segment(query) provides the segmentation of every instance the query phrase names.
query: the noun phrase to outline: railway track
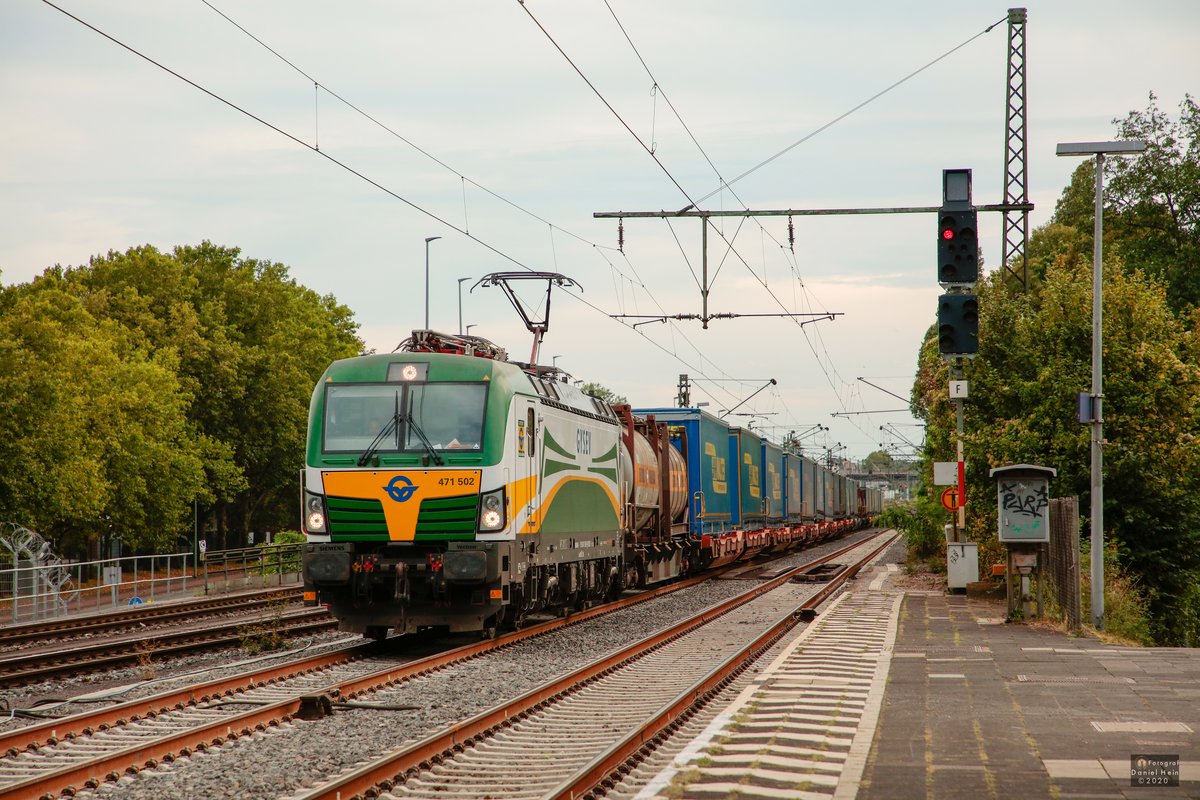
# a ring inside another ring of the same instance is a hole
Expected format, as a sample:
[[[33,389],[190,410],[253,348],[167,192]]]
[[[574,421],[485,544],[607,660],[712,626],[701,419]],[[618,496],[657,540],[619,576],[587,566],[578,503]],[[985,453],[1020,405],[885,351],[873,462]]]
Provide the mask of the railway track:
[[[256,628],[283,636],[293,636],[333,629],[338,625],[324,608],[306,608],[277,613],[260,613],[174,631],[158,630],[135,635],[107,637],[101,641],[70,643],[64,646],[7,654],[0,658],[0,691],[56,677],[160,660],[165,657],[239,644],[255,635]]]
[[[192,600],[174,601],[141,605],[109,612],[63,617],[0,627],[0,650],[45,640],[55,640],[125,631],[143,630],[150,625],[172,624],[210,614],[218,614],[266,607],[281,603],[291,603],[300,601],[302,589],[298,586],[216,595]]]
[[[431,797],[454,799],[520,797],[575,798],[591,796],[614,783],[659,741],[691,716],[789,630],[896,538],[886,536],[861,546],[853,564],[797,605],[797,590],[791,582],[804,568],[789,570],[761,586],[585,666],[572,673],[294,797],[298,800],[347,800],[352,797]],[[763,629],[754,623],[765,616],[776,620]],[[747,640],[746,631],[752,627],[760,631]]]
[[[336,703],[359,701],[369,693],[495,649],[680,589],[698,581],[689,581],[574,615],[568,620],[552,620],[491,641],[485,641],[422,658],[382,656],[376,643],[359,644],[344,650],[262,669],[250,674],[194,686],[13,731],[0,738],[0,777],[0,793],[14,797],[52,796],[90,786],[248,734],[272,727],[295,717],[326,713]],[[826,556],[824,560],[838,558],[848,547]]]

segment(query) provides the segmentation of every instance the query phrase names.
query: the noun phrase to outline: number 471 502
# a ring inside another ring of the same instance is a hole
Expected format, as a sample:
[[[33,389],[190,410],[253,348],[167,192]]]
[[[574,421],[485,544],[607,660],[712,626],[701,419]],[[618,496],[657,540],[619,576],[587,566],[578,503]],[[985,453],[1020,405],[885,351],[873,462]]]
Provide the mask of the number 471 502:
[[[476,481],[475,476],[469,476],[465,477],[443,477],[438,479],[437,483],[441,486],[474,486]]]

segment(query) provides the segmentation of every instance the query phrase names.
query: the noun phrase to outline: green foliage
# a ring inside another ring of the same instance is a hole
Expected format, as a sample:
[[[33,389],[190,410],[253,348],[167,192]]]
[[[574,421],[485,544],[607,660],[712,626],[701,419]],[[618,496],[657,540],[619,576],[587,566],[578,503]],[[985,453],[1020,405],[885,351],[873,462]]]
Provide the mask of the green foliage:
[[[893,504],[881,512],[878,522],[879,527],[892,528],[900,531],[905,535],[910,559],[914,560],[930,558],[944,552],[946,540],[943,526],[950,521],[950,516],[933,497],[931,493],[919,495],[913,502]]]
[[[151,548],[170,545],[190,515],[188,505],[203,482],[203,467],[187,417],[187,399],[176,374],[178,361],[173,351],[148,351],[135,333],[112,321],[92,315],[81,301],[54,280],[38,291],[6,290],[0,316],[0,372],[3,376],[0,410],[0,515],[50,536],[60,551],[81,548],[100,535],[119,535],[130,545]]]
[[[1189,95],[1180,103],[1178,119],[1174,120],[1157,107],[1157,98],[1151,93],[1145,111],[1132,111],[1122,120],[1116,120],[1117,138],[1146,140],[1148,148],[1141,156],[1106,158],[1103,225],[1105,251],[1113,251],[1128,268],[1155,277],[1166,288],[1169,305],[1177,312],[1185,312],[1200,304],[1200,108]],[[1094,223],[1094,159],[1088,159],[1077,168],[1070,185],[1057,206],[1053,222],[1078,230],[1078,245],[1086,255],[1091,253]]]
[[[883,450],[879,450],[869,454],[863,461],[863,469],[868,473],[876,472],[885,473],[893,471],[896,467],[896,462],[890,454]]]
[[[0,289],[0,517],[17,520],[54,540],[59,552],[80,554],[104,536],[118,534],[129,547],[146,550],[169,546],[190,526],[193,499],[218,531],[217,546],[241,544],[247,531],[294,527],[308,403],[314,384],[330,361],[362,350],[349,309],[295,284],[282,264],[240,258],[238,250],[205,243],[166,254],[147,246],[92,259],[86,267],[53,267],[32,282]]]
[[[269,575],[283,573],[294,573],[299,572],[302,566],[302,545],[307,541],[307,537],[300,531],[282,531],[275,534],[270,545],[263,546],[263,575]]]
[[[592,382],[582,384],[581,390],[586,394],[593,396],[610,405],[620,405],[628,403],[627,399],[623,396],[618,395],[609,389],[598,383]]]
[[[283,649],[288,641],[283,622],[283,613],[287,605],[287,600],[279,600],[270,602],[267,616],[259,621],[239,627],[238,631],[242,650],[250,656]]]
[[[1117,564],[1116,547],[1108,547],[1106,551],[1104,567],[1104,607],[1105,633],[1126,641],[1142,645],[1153,645],[1152,623],[1148,599],[1135,578],[1131,576]],[[1083,620],[1088,621],[1092,620],[1090,571],[1085,571],[1082,577],[1081,599]],[[1088,564],[1089,560],[1086,553],[1081,563]]]

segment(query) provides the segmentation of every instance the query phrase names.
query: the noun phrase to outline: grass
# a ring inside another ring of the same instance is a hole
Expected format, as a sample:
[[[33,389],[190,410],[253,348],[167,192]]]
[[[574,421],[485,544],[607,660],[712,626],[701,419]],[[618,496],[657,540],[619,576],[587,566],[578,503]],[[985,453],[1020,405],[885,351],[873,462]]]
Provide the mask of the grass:
[[[242,649],[251,655],[283,649],[287,642],[287,638],[283,631],[282,614],[288,601],[282,599],[272,601],[269,606],[270,614],[267,618],[257,623],[249,624],[238,629]]]

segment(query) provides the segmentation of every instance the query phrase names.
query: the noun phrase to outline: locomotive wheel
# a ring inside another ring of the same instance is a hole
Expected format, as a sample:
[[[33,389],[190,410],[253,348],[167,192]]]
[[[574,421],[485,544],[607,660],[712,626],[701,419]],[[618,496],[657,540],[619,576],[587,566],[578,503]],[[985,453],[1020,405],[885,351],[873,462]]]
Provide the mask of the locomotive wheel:
[[[509,605],[495,618],[496,623],[500,630],[507,631],[518,631],[525,627],[527,623],[526,615],[522,613],[516,605]]]

